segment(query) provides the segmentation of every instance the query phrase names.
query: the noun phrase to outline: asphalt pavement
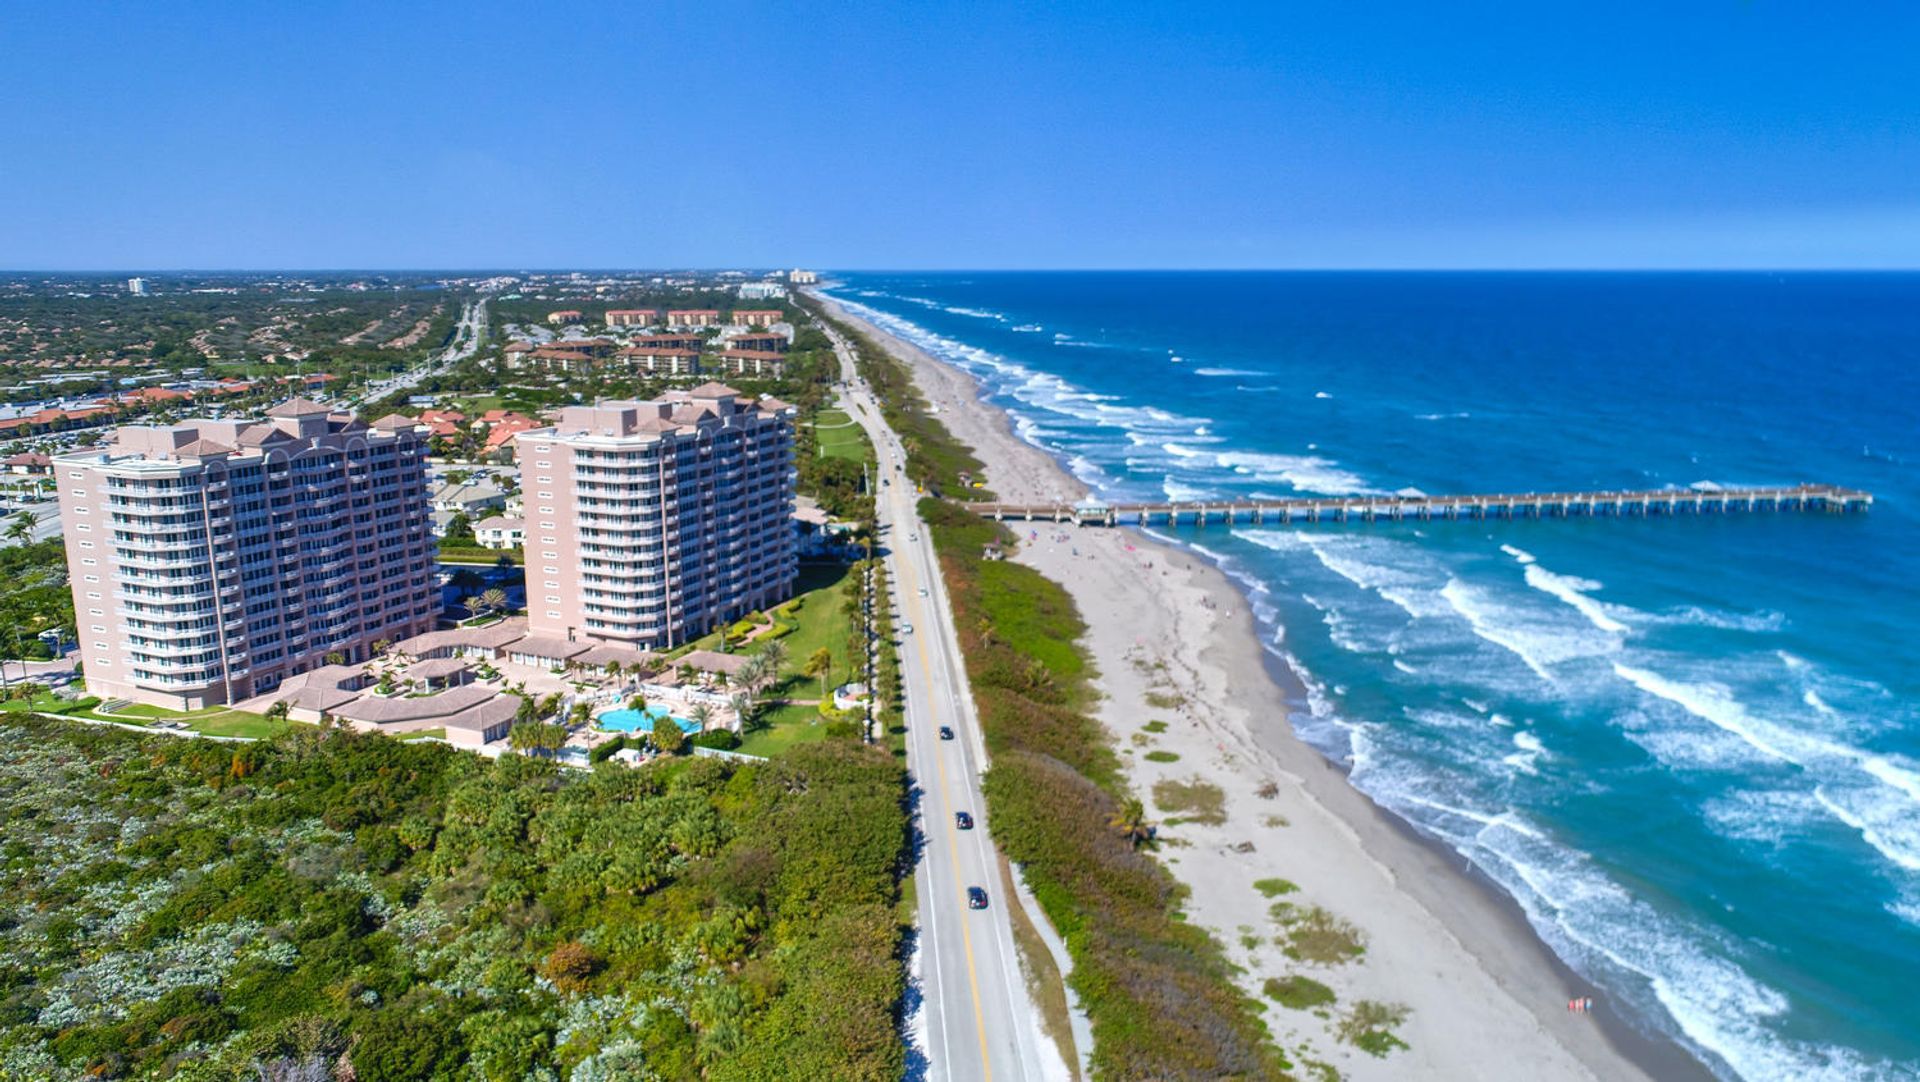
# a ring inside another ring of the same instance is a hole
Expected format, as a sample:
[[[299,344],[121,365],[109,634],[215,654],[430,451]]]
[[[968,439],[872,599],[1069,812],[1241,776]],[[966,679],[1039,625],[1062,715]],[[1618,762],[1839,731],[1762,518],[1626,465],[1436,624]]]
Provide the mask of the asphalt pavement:
[[[919,929],[919,968],[926,1078],[959,1082],[1061,1078],[1067,1074],[1059,1053],[1042,1035],[1015,949],[1008,908],[1019,903],[1005,891],[979,780],[987,761],[946,594],[928,531],[917,515],[917,493],[894,464],[904,462],[904,452],[864,386],[855,382],[842,385],[842,399],[878,449],[879,471],[889,479],[876,498],[881,545],[892,585],[905,689],[908,765],[917,800],[920,857],[915,870]],[[987,909],[969,909],[966,893],[974,885],[988,892]],[[954,812],[971,813],[974,829],[958,830]],[[942,725],[955,731],[952,741],[938,738]],[[843,365],[851,371],[852,361],[843,350]]]

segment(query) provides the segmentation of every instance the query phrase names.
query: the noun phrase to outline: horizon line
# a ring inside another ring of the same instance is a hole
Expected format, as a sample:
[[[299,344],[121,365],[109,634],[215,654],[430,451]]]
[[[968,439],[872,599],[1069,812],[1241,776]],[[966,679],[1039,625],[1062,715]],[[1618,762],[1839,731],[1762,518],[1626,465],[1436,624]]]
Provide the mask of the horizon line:
[[[1474,266],[1178,267],[1173,266],[1103,267],[893,267],[803,268],[818,274],[951,274],[974,273],[1001,274],[1027,273],[1044,274],[1287,274],[1730,274],[1908,274],[1920,272],[1920,262],[1910,266],[1787,266],[1773,267],[1697,266],[1675,267]],[[294,274],[303,275],[421,274],[446,275],[589,273],[710,274],[733,273],[747,274],[768,269],[741,270],[739,265],[718,264],[704,267],[674,267],[557,265],[542,267],[472,266],[260,267],[80,268],[0,268],[0,277],[38,275],[51,276],[236,275]]]

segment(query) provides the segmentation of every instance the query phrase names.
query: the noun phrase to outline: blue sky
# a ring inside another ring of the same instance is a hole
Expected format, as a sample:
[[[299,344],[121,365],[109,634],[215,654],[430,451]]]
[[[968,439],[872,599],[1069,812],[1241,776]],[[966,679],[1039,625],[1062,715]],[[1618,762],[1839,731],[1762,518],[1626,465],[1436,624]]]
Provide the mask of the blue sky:
[[[1630,3],[1055,4],[247,4],[5,4],[0,16],[0,265],[8,268],[817,266],[831,268],[1014,267],[1920,267],[1920,4],[1754,0]]]

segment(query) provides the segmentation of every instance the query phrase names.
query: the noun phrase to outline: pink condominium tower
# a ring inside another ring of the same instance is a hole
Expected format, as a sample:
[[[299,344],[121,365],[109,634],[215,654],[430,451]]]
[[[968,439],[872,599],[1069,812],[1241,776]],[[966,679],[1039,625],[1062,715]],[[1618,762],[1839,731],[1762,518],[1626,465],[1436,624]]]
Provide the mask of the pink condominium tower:
[[[798,571],[792,516],[794,496],[793,407],[770,398],[745,399],[733,388],[711,383],[648,401],[608,401],[565,408],[554,426],[519,433],[515,438],[525,509],[529,630],[536,635],[654,649],[672,647],[790,596]]]
[[[425,444],[407,417],[389,416],[370,426],[309,400],[295,399],[270,409],[263,420],[196,420],[166,427],[122,426],[105,445],[54,457],[80,651],[89,692],[184,710],[238,701],[275,689],[285,677],[317,667],[336,651],[350,663],[365,660],[378,639],[397,640],[433,629],[438,604],[425,482]]]

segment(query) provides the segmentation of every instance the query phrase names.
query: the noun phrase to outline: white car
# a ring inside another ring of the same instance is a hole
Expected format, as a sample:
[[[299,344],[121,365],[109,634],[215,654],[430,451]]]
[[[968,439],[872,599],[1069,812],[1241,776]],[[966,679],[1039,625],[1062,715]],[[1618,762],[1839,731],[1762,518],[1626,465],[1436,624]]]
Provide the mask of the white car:
[[[928,589],[923,586],[918,589],[918,593],[920,597],[924,598],[928,596]]]
[[[904,635],[909,635],[913,633],[913,626],[909,623],[902,623],[900,627],[901,633]]]

